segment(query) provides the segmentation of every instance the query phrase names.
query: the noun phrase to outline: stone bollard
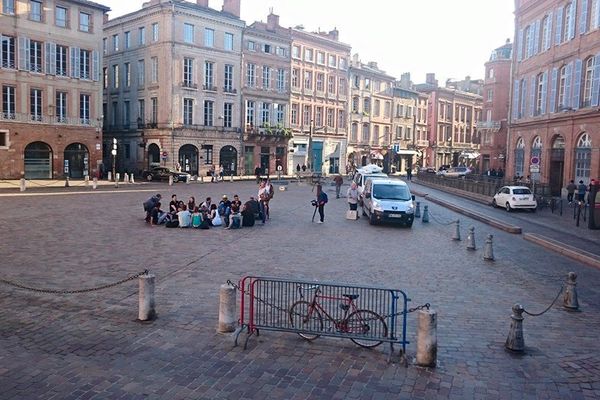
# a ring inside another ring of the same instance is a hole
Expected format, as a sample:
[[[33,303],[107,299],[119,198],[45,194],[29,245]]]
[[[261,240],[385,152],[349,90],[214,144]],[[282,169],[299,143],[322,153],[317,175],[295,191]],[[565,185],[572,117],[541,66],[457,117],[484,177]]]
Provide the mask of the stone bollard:
[[[233,175],[230,175],[230,182],[234,182],[234,180]]]
[[[135,183],[134,174],[132,173],[130,177],[130,183],[133,184]]]
[[[483,259],[487,261],[494,261],[493,248],[493,235],[489,234],[488,234],[485,242],[483,255]]]
[[[129,177],[128,173],[124,173],[124,179],[123,181],[125,184],[129,183]]]
[[[573,311],[579,309],[578,298],[576,288],[576,284],[577,274],[573,272],[569,272],[567,276],[567,280],[565,286],[565,290],[563,300],[563,306],[567,309]]]
[[[97,189],[98,179],[99,178],[95,177],[93,179],[92,188],[93,190]]]
[[[155,274],[145,274],[138,277],[139,286],[139,308],[138,319],[141,321],[145,321],[154,320],[156,317],[154,293],[155,285]]]
[[[68,188],[69,186],[70,188],[70,183],[68,175],[65,179],[64,187]]]
[[[505,348],[512,351],[519,352],[523,352],[525,348],[524,342],[523,331],[523,317],[522,315],[524,310],[523,306],[519,304],[515,304],[512,308],[511,323],[509,333],[505,344]]]
[[[120,173],[116,173],[115,176],[114,182],[115,184],[115,188],[118,188],[119,186],[120,177]]]
[[[437,314],[434,310],[428,309],[421,309],[418,314],[417,350],[416,359],[417,365],[425,367],[435,367],[437,358]]]
[[[231,332],[235,331],[236,319],[236,288],[228,284],[223,284],[220,288],[219,318],[219,319],[217,332],[222,333]]]
[[[423,223],[429,223],[429,216],[428,205],[424,205],[423,211],[422,222]]]
[[[169,186],[172,186],[173,184],[173,177],[171,174],[169,177]]]
[[[417,201],[416,204],[415,214],[414,217],[417,218],[421,218],[421,215],[420,202]]]
[[[26,189],[26,180],[23,178],[21,178],[20,181],[20,192],[24,192]]]
[[[107,174],[107,179],[108,181],[112,181],[112,173],[110,170]]]
[[[469,231],[467,238],[467,249],[470,250],[476,250],[475,239],[474,232],[475,228],[470,226]]]
[[[453,236],[452,235],[452,240],[456,241],[460,241],[461,240],[460,231],[460,220],[456,220],[455,225],[455,230]]]
[[[86,188],[89,187],[89,175],[86,175],[84,178],[84,185]]]

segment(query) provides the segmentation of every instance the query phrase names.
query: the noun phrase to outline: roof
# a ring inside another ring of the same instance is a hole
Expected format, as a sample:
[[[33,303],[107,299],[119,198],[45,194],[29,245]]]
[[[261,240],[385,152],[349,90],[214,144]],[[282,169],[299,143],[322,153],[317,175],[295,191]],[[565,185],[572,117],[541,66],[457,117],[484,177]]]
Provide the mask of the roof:
[[[111,9],[107,6],[94,2],[86,0],[71,0],[72,2],[90,7],[97,8],[102,10],[105,12],[111,11]]]

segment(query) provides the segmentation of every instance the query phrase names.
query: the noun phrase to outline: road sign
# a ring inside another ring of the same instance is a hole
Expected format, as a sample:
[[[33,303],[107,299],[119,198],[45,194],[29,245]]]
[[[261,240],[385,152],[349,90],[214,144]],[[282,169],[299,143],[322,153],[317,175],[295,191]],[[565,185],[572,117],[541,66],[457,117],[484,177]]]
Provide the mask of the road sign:
[[[540,158],[537,156],[532,156],[531,159],[531,164],[534,165],[539,165],[540,163]]]
[[[530,167],[530,173],[539,173],[540,171],[540,169],[539,164],[531,164]]]
[[[164,161],[165,160],[168,158],[168,153],[167,151],[163,151],[161,155],[161,157]]]

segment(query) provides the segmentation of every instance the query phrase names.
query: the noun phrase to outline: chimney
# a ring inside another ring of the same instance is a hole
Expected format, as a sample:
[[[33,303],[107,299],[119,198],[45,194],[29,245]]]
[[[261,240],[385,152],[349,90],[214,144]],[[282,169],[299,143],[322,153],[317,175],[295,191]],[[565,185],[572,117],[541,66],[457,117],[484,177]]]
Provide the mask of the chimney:
[[[336,41],[340,40],[339,39],[339,30],[338,32],[337,28],[332,29],[334,30],[329,31],[328,36],[332,39]]]
[[[435,73],[427,73],[426,76],[426,83],[437,87],[438,86],[438,82],[435,78]]]
[[[241,14],[241,6],[240,4],[241,0],[224,0],[223,3],[222,11],[233,15],[239,18]]]
[[[207,8],[209,7],[209,0],[197,0],[196,2],[199,6]]]
[[[373,69],[378,69],[378,63],[373,61],[369,61],[371,62],[368,62],[368,66]]]
[[[267,20],[267,29],[271,31],[275,31],[278,26],[279,28],[279,16],[274,14],[272,12],[268,15]]]

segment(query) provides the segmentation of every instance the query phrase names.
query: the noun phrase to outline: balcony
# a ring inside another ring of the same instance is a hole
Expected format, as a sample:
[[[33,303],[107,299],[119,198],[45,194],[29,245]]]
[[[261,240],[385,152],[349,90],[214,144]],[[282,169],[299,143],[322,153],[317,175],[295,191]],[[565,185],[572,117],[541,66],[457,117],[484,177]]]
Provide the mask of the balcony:
[[[194,83],[190,82],[185,82],[185,81],[181,83],[181,87],[185,89],[191,89],[196,90],[198,89],[198,85]]]
[[[495,132],[499,131],[501,127],[501,121],[478,121],[476,125],[477,130],[489,130]]]
[[[285,128],[281,126],[271,126],[267,124],[256,127],[248,123],[245,128],[244,133],[247,137],[255,136],[279,138],[292,138],[292,130],[289,128]]]
[[[226,87],[228,86],[224,87],[223,88],[223,92],[226,94],[237,94],[237,89],[230,87]]]
[[[213,85],[209,84],[205,84],[204,86],[203,84],[203,90],[207,91],[216,92],[217,92],[217,87]]]
[[[92,121],[89,119],[82,119],[78,117],[61,117],[42,115],[32,115],[28,113],[22,113],[2,112],[0,115],[0,121],[8,121],[26,123],[38,124],[61,125],[86,126],[92,126]]]

